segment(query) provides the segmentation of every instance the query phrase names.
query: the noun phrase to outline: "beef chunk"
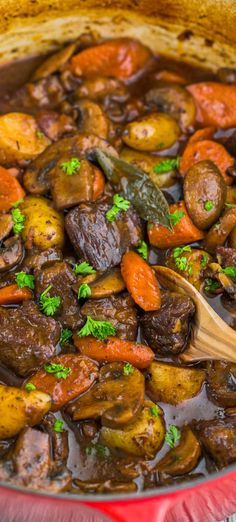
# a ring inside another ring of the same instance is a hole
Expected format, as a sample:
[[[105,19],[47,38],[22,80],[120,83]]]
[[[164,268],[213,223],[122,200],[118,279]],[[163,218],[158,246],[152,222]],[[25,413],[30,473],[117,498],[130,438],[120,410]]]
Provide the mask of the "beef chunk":
[[[27,486],[33,489],[37,489],[46,490],[52,492],[58,492],[67,490],[71,483],[71,472],[66,468],[65,459],[65,455],[61,458],[57,462],[55,458],[58,454],[57,450],[55,455],[50,455],[54,448],[51,449],[51,440],[48,434],[34,429],[28,428],[21,433],[18,438],[14,449],[10,451],[0,464],[0,480],[5,481],[18,486]],[[68,448],[67,439],[67,433],[56,434],[62,436]]]
[[[195,307],[191,299],[185,296],[172,292],[163,292],[162,295],[161,307],[159,311],[147,312],[142,316],[140,321],[143,335],[150,347],[162,354],[170,353],[175,354],[182,352],[186,347],[190,331],[190,321],[195,311]]]
[[[76,277],[72,270],[66,262],[58,262],[50,266],[42,269],[36,272],[36,290],[38,297],[49,285],[53,285],[50,291],[50,296],[59,296],[61,299],[61,305],[56,316],[64,327],[72,329],[80,327],[82,323],[78,304],[78,300],[72,289],[72,285],[76,283]]]
[[[222,267],[236,267],[236,249],[232,248],[224,247],[218,247],[216,251],[217,257],[217,259],[219,263]]]
[[[93,300],[88,300],[81,309],[81,313],[84,319],[89,315],[95,320],[110,321],[113,326],[117,328],[117,334],[121,339],[132,340],[136,340],[138,323],[137,321],[137,317],[133,302],[130,296],[111,296],[113,297]]]
[[[208,394],[211,400],[217,404],[224,407],[236,407],[236,364],[231,363],[226,361],[212,361],[208,366],[207,378],[208,384],[207,388]]]
[[[56,352],[56,345],[60,336],[60,324],[50,317],[46,317],[40,313],[36,304],[30,301],[28,301],[16,309],[0,307],[0,361],[21,376],[25,376],[39,366],[50,359]]]
[[[66,217],[65,224],[67,232],[77,254],[85,259],[97,270],[104,271],[112,267],[119,265],[123,254],[133,246],[137,245],[138,241],[143,238],[142,224],[140,219],[133,207],[126,212],[120,212],[116,220],[110,223],[106,218],[106,212],[111,208],[112,202],[108,202],[92,203],[80,205],[69,212]]]
[[[236,417],[231,419],[218,419],[206,421],[201,421],[196,424],[195,429],[203,446],[213,459],[219,468],[223,468],[231,463],[236,461]]]

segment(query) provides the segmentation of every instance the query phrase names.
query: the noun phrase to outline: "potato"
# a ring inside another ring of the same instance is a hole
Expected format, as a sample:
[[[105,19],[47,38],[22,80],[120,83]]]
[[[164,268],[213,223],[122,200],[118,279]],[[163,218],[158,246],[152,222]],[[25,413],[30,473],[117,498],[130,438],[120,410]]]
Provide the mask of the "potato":
[[[201,230],[207,229],[216,222],[222,211],[226,200],[226,185],[222,175],[216,165],[211,161],[205,160],[197,163],[191,167],[190,167],[185,176],[183,188],[184,192],[184,198],[188,213],[190,216],[194,224]]]
[[[154,400],[175,405],[189,399],[191,399],[199,393],[205,379],[205,371],[201,369],[180,366],[176,366],[172,364],[157,362],[152,362],[148,371],[150,375],[147,385],[147,394]]]
[[[30,250],[32,247],[36,247],[40,250],[46,250],[53,247],[61,248],[64,243],[64,222],[63,217],[59,212],[52,208],[49,200],[42,197],[28,196],[19,207],[25,217],[24,228],[22,232],[22,237],[25,244],[25,248]]]
[[[34,117],[28,114],[20,113],[14,112],[16,113],[10,113],[0,116],[0,164],[5,165],[32,159],[39,155],[51,143],[45,135],[40,132]]]
[[[171,159],[171,156],[154,156],[149,153],[145,153],[138,151],[133,150],[128,148],[129,147],[124,147],[120,154],[120,158],[136,166],[141,169],[148,174],[154,183],[160,188],[167,188],[173,185],[176,181],[176,174],[175,170],[171,170],[167,172],[159,174],[154,172],[153,167],[164,161]]]
[[[136,121],[127,124],[122,137],[125,144],[136,150],[145,151],[154,151],[167,149],[173,145],[176,142],[180,135],[180,129],[174,118],[168,114],[154,112],[154,113],[145,116]]]
[[[162,459],[157,463],[156,468],[157,470],[168,474],[174,476],[179,475],[183,475],[193,470],[196,466],[200,457],[201,453],[201,449],[200,444],[198,440],[192,431],[189,426],[185,426],[182,430],[181,434],[181,438],[179,443],[177,447],[170,449]]]
[[[102,427],[101,432],[101,441],[109,447],[115,448],[136,456],[153,458],[162,445],[165,437],[165,424],[163,416],[163,412],[161,408],[156,406],[152,401],[145,401],[143,408],[137,417],[135,421],[129,424],[124,429],[113,429],[106,427]],[[157,416],[152,414],[152,408],[158,408]]]
[[[51,406],[51,399],[49,395],[38,390],[28,391],[14,387],[8,386],[0,385],[0,418],[2,419],[0,422],[0,439],[4,439],[13,437],[17,434],[24,428],[27,426],[33,426],[39,423],[44,415],[48,412]]]

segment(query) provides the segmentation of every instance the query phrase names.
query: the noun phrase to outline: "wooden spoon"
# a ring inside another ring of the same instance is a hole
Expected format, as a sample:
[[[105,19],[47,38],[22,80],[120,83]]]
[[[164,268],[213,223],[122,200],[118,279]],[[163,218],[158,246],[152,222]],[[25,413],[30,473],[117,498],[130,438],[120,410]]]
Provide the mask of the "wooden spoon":
[[[222,320],[219,316],[207,302],[197,289],[184,278],[174,271],[168,268],[161,266],[153,266],[158,278],[159,283],[171,291],[174,291],[186,295],[192,299],[196,308],[195,321],[195,325],[192,331],[192,337],[188,349],[182,354],[180,354],[180,359],[185,362],[189,362],[198,360],[215,359],[224,359],[232,362],[236,362],[236,332]]]

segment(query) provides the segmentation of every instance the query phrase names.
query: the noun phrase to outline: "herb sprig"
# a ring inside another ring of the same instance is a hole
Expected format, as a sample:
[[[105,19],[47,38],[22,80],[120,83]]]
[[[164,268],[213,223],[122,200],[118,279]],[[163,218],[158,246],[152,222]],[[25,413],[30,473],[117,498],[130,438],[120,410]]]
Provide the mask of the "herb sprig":
[[[90,264],[86,262],[81,262],[83,263],[77,264],[75,265],[73,270],[76,275],[86,275],[95,274],[96,272],[96,271]]]
[[[87,298],[91,296],[91,290],[88,284],[84,283],[85,284],[80,285],[78,292],[78,299]]]
[[[227,266],[229,267],[222,268],[220,271],[220,272],[225,274],[225,275],[230,277],[231,278],[236,279],[236,267]]]
[[[186,214],[182,211],[176,210],[175,212],[167,214],[170,222],[172,226],[176,226],[181,220],[185,215]]]
[[[123,368],[123,374],[127,376],[133,374],[134,370],[134,368],[132,364],[130,363],[126,363]]]
[[[170,425],[167,432],[165,436],[165,442],[172,448],[174,448],[176,443],[180,438],[180,430],[174,425]]]
[[[59,343],[60,341],[61,346],[65,346],[64,345],[69,342],[73,335],[71,330],[66,328],[67,329],[62,329],[60,338]]]
[[[18,207],[17,208],[13,208],[11,212],[13,223],[13,230],[15,234],[19,234],[23,231],[24,227],[24,223],[26,218],[25,216]]]
[[[55,374],[55,377],[59,379],[64,379],[64,380],[69,376],[71,372],[71,368],[67,367],[63,366],[65,365],[54,363],[46,363],[44,366],[44,370],[48,373]]]
[[[178,168],[179,166],[180,161],[180,157],[178,155],[177,157],[169,159],[164,160],[161,162],[153,166],[153,172],[160,174],[170,172],[170,171]]]
[[[147,260],[148,258],[148,247],[147,243],[143,240],[138,241],[137,252],[142,256],[144,260]]]
[[[53,426],[53,430],[57,433],[62,433],[63,431],[63,426],[64,422],[62,420],[58,419],[56,419]]]
[[[36,390],[36,387],[33,383],[29,382],[25,384],[25,390],[28,391],[32,391]]]
[[[78,333],[79,337],[83,337],[91,335],[98,339],[103,340],[104,340],[109,336],[114,336],[116,333],[116,329],[111,323],[107,321],[103,321],[93,320],[92,317],[88,316],[85,324]]]
[[[60,164],[61,168],[66,175],[71,176],[73,175],[79,170],[81,163],[81,162],[78,158],[74,157],[69,160]]]
[[[126,212],[130,207],[130,201],[127,200],[118,194],[113,195],[113,205],[106,213],[106,219],[110,222],[111,222],[115,221],[118,215],[121,211]]]
[[[35,280],[34,276],[26,273],[22,271],[17,273],[16,272],[16,277],[15,277],[18,287],[21,288],[27,287],[33,290],[35,286],[34,280]]]
[[[49,293],[50,289],[51,291],[52,285],[49,285],[40,296],[39,300],[40,308],[45,315],[49,316],[53,316],[59,307],[61,303],[61,298],[58,296],[50,297]]]

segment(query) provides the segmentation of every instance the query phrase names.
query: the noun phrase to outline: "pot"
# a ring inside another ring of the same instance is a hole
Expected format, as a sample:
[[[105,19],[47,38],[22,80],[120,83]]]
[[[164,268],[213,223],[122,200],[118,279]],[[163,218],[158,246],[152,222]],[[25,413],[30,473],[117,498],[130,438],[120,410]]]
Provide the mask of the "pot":
[[[110,0],[37,0],[0,0],[0,65],[11,67],[11,63],[16,60],[22,60],[27,56],[33,57],[53,51],[62,43],[75,39],[80,33],[92,31],[105,37],[128,36],[138,38],[149,46],[154,51],[214,70],[222,66],[235,67],[236,31],[236,0],[206,0],[202,3],[197,0]],[[213,474],[207,478],[137,494],[111,495],[79,495],[65,494],[51,495],[9,486],[5,484],[0,484],[0,522],[137,522],[214,522],[236,512],[236,465],[226,470]],[[30,65],[26,67],[22,61],[19,83],[24,83],[30,72]],[[12,88],[9,84],[4,86],[4,78],[1,74],[0,87]]]

